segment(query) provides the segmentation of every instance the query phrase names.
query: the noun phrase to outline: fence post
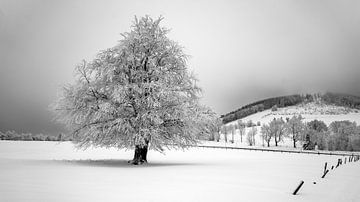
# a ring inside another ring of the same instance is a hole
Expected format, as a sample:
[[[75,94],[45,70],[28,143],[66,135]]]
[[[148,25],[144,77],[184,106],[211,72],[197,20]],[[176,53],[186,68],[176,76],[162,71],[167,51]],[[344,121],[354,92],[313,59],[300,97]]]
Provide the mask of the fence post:
[[[322,176],[321,178],[324,178],[329,171],[330,170],[326,170]]]
[[[338,159],[338,164],[337,162],[336,168],[340,166],[341,164],[342,166],[342,159]]]
[[[329,171],[327,168],[327,162],[325,162],[323,175],[322,176],[321,178],[324,178]]]
[[[295,190],[294,189],[293,195],[296,195],[298,191],[299,191],[301,187],[304,183],[304,182],[305,181],[301,180],[300,184],[299,184]]]

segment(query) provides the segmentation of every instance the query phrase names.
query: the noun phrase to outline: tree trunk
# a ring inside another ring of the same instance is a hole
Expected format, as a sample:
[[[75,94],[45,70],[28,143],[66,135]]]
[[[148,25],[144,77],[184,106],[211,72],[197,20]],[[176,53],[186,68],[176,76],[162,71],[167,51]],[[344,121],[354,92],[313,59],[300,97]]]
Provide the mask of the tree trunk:
[[[276,137],[274,138],[275,142],[275,146],[277,147],[278,146],[278,142]]]
[[[295,149],[296,147],[296,140],[297,139],[293,138],[293,145]]]
[[[270,147],[270,140],[267,141],[267,146]]]
[[[140,165],[144,163],[147,163],[147,159],[148,145],[148,141],[145,141],[146,144],[144,145],[135,145],[135,151],[133,160],[129,161],[129,163],[136,165]]]

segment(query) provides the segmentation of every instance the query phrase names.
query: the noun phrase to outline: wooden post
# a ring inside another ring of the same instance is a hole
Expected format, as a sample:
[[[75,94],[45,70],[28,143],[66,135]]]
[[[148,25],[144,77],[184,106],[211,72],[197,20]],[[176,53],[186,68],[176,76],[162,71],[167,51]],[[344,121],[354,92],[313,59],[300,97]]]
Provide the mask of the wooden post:
[[[341,164],[342,166],[342,159],[338,159],[338,164],[337,162],[336,168],[340,166]]]
[[[321,178],[324,178],[329,171],[330,170],[326,170]]]
[[[324,170],[324,174],[327,170],[327,162],[325,162]]]
[[[293,195],[296,195],[298,191],[299,191],[301,187],[304,183],[304,182],[305,181],[301,180],[300,184],[299,184],[295,190],[294,189]]]

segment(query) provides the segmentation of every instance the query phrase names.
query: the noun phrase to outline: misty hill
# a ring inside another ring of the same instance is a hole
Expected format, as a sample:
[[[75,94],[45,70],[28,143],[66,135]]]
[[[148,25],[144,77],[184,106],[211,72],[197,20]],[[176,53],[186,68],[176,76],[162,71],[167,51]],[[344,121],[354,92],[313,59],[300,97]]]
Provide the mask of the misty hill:
[[[339,121],[348,120],[360,124],[360,110],[352,108],[315,102],[311,102],[307,103],[301,103],[297,105],[279,108],[275,111],[271,109],[266,110],[248,116],[240,119],[245,123],[251,120],[254,123],[260,122],[262,124],[268,123],[275,118],[284,118],[282,119],[290,118],[295,115],[301,115],[305,122],[309,122],[313,120],[319,120],[323,121],[327,125],[335,121]],[[260,126],[259,128],[260,132]]]
[[[306,133],[311,135],[312,142],[317,142],[320,150],[360,151],[360,140],[357,134],[359,130],[360,119],[359,98],[355,96],[345,95],[339,94],[327,93],[323,95],[294,95],[268,99],[251,104],[233,113],[232,116],[236,115],[240,116],[253,111],[256,107],[268,105],[278,102],[270,108],[265,109],[226,123],[227,130],[220,135],[220,140],[225,139],[225,133],[230,136],[235,146],[244,146],[251,145],[248,140],[249,134],[254,131],[253,139],[254,145],[260,146],[265,144],[262,134],[262,126],[267,125],[275,119],[284,120],[288,120],[295,116],[301,115],[303,123],[307,124],[312,123],[318,124],[323,123],[325,128],[329,128],[329,133],[314,132],[308,131]],[[281,140],[281,147],[293,147],[294,143],[292,141],[291,136],[288,132]],[[235,130],[239,124],[238,120],[246,124],[242,135],[240,135],[240,130]],[[340,132],[335,130],[334,126],[341,124],[344,128],[346,124],[347,129]],[[296,148],[302,148],[304,137],[303,135],[296,144]],[[298,103],[292,105],[288,104],[290,100]],[[235,128],[234,132],[231,131],[231,128]],[[270,147],[274,145],[270,141]],[[329,136],[330,132],[333,135]],[[351,147],[348,145],[355,146]]]
[[[315,115],[342,115],[351,113],[355,113],[355,116],[360,116],[358,113],[360,109],[360,97],[352,95],[337,93],[328,93],[322,94],[309,94],[301,95],[299,94],[270,98],[258,101],[244,106],[236,110],[221,116],[224,124],[240,119],[244,118],[248,119],[250,115],[255,115],[256,113],[263,112],[253,117],[261,121],[259,116],[264,117],[272,115],[283,115],[285,116],[301,114]]]

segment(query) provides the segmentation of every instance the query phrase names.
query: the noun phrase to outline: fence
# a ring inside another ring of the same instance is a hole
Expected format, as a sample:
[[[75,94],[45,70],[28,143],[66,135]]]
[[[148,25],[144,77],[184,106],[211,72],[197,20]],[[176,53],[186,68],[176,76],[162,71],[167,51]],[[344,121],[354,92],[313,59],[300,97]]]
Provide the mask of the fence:
[[[264,152],[265,151],[270,152],[289,153],[311,154],[322,155],[341,156],[355,156],[359,155],[359,153],[349,152],[340,152],[320,151],[316,151],[292,150],[276,149],[264,148],[260,148],[240,147],[222,146],[202,145],[196,145],[192,147],[196,147],[205,148],[226,149],[245,150],[256,151],[260,151]]]
[[[240,147],[222,146],[200,145],[194,145],[193,147],[205,148],[226,149],[244,150],[268,152],[292,153],[308,154],[323,155],[340,156],[345,157],[344,162],[342,158],[338,159],[338,161],[336,167],[332,166],[331,165],[331,170],[340,166],[344,164],[352,162],[355,162],[360,160],[360,153],[358,152],[341,152],[319,151],[311,151],[289,150],[278,149],[262,148],[258,148]],[[321,177],[321,178],[325,178],[325,176],[329,173],[328,164],[329,163],[325,162],[323,173]],[[292,193],[293,195],[297,195],[298,192],[303,185],[305,181],[301,180],[300,183]],[[316,184],[315,180],[312,184]]]

